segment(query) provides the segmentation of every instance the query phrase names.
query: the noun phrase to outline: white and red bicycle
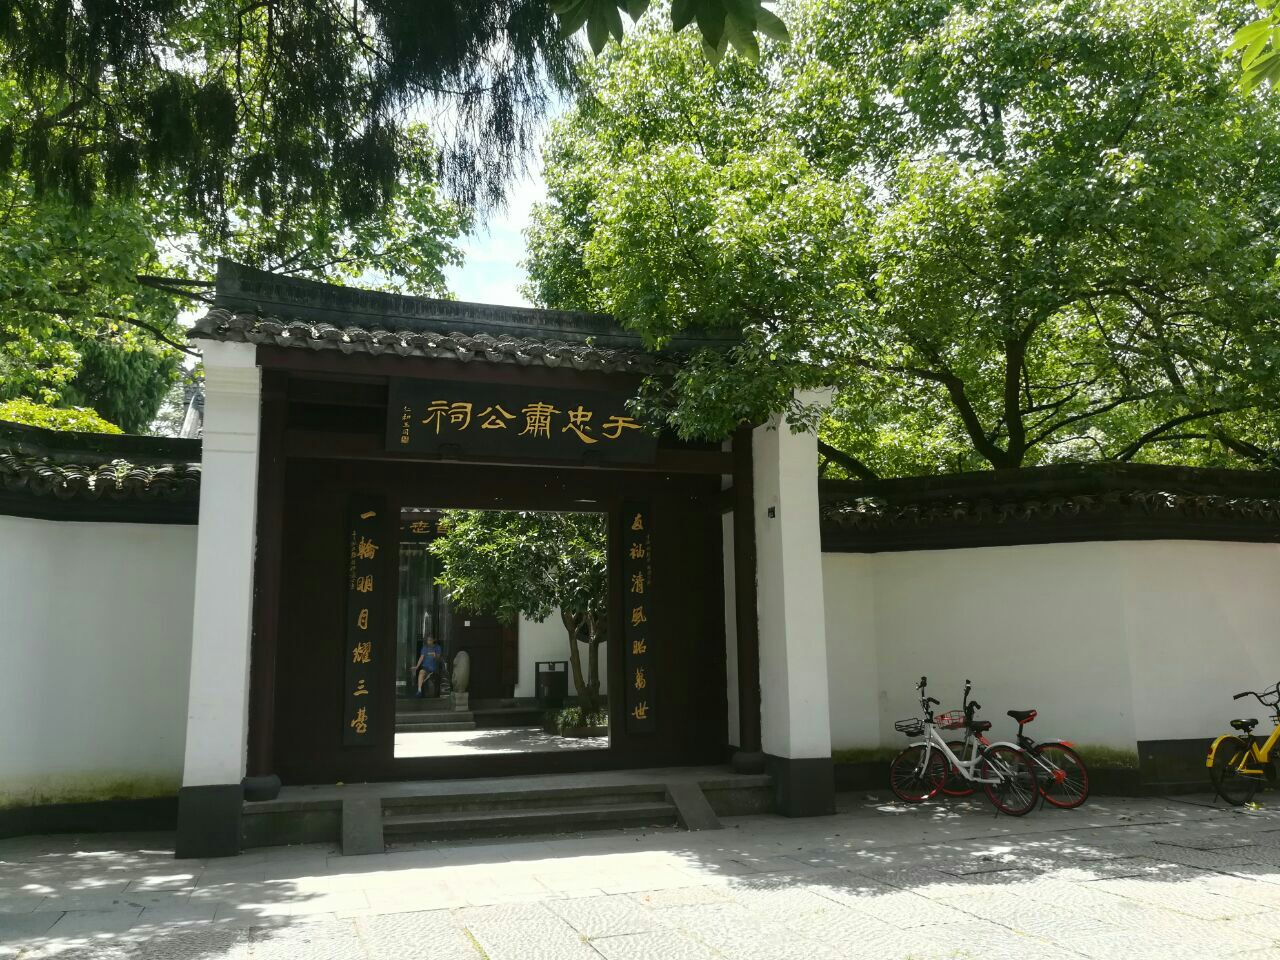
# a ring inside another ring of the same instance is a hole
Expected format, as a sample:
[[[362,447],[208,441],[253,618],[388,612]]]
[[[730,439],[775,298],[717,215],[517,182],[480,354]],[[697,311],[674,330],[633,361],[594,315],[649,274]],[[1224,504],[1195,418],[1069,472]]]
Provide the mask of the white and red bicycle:
[[[1041,795],[1034,763],[1027,750],[1012,742],[978,743],[967,758],[958,757],[938,731],[940,725],[950,730],[962,725],[974,735],[990,730],[991,722],[976,720],[973,715],[981,706],[967,701],[964,710],[945,713],[935,719],[932,707],[940,702],[926,694],[927,678],[922,676],[917,688],[924,717],[895,722],[895,729],[911,737],[924,737],[922,742],[908,746],[895,757],[890,766],[890,785],[897,798],[907,802],[923,802],[941,792],[951,776],[971,785],[981,785],[995,809],[1012,816],[1022,816],[1033,810]]]

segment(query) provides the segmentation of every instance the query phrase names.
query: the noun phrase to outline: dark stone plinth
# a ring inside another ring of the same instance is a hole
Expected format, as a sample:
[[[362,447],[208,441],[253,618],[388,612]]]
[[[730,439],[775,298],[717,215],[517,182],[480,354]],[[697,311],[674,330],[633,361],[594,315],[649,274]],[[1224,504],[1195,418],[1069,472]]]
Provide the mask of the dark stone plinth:
[[[774,780],[776,812],[789,817],[801,817],[829,815],[835,813],[833,762],[830,757],[793,759],[765,754],[766,771]]]
[[[382,802],[378,797],[366,798],[351,798],[342,800],[342,833],[341,848],[344,856],[383,853],[385,849]]]
[[[241,847],[241,823],[244,789],[240,783],[183,787],[179,793],[177,834],[175,844],[175,856],[179,859],[222,857],[239,855]]]

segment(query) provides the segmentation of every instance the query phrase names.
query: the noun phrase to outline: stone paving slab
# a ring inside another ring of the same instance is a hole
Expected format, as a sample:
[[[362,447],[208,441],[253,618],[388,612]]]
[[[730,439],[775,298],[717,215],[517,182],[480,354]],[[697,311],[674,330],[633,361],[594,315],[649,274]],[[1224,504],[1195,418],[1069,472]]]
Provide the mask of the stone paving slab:
[[[865,794],[842,797],[838,815],[804,821],[770,817],[726,818],[723,830],[698,833],[641,830],[501,842],[447,844],[346,858],[332,844],[273,849],[230,860],[175,861],[168,854],[173,838],[162,835],[50,837],[0,841],[0,958],[90,960],[370,960],[415,957],[431,960],[934,960],[1079,960],[1280,959],[1280,809],[1227,810],[1207,800],[1099,800],[1077,811],[1043,811],[1017,820],[994,816],[980,801],[907,807]]]

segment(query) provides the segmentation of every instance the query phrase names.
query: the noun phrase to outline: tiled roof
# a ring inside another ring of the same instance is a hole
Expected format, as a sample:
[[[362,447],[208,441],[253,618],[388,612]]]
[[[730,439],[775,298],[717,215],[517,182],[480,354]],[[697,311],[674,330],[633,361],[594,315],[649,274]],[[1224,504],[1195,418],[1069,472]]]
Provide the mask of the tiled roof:
[[[501,335],[367,328],[355,325],[339,326],[328,322],[291,319],[214,308],[199,319],[188,335],[192,339],[214,339],[317,350],[335,349],[345,353],[385,354],[471,361],[475,360],[598,371],[648,373],[671,366],[671,359],[641,351],[598,347],[591,343]]]
[[[200,442],[147,437],[57,432],[0,421],[0,488],[5,494],[65,501],[158,501],[194,504],[198,502],[200,471]]]
[[[820,516],[824,549],[870,551],[1080,540],[1187,538],[1280,541],[1280,473],[1142,465],[1093,463],[942,476],[871,481],[823,481],[820,491]]]
[[[820,515],[824,523],[851,530],[872,531],[907,526],[1004,524],[1043,520],[1070,520],[1117,511],[1154,516],[1249,519],[1280,524],[1280,497],[1269,499],[1207,494],[1191,494],[1154,490],[1114,490],[1100,493],[999,498],[981,496],[973,498],[894,503],[877,496],[857,497],[823,504]]]
[[[674,339],[664,351],[649,350],[639,334],[623,328],[605,314],[501,306],[408,296],[338,286],[262,272],[224,261],[219,264],[213,308],[195,324],[189,335],[192,339],[209,339],[318,350],[544,366],[608,372],[652,373],[673,367],[682,356],[700,347],[723,347],[736,343],[735,335],[715,333]]]

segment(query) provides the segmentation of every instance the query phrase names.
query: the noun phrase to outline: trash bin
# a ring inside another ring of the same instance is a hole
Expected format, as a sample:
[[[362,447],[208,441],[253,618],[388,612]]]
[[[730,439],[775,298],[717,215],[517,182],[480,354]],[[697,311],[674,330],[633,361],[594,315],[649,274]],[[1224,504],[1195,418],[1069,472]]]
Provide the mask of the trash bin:
[[[539,706],[550,709],[558,709],[562,707],[568,694],[568,661],[540,661],[535,663],[535,684]]]

